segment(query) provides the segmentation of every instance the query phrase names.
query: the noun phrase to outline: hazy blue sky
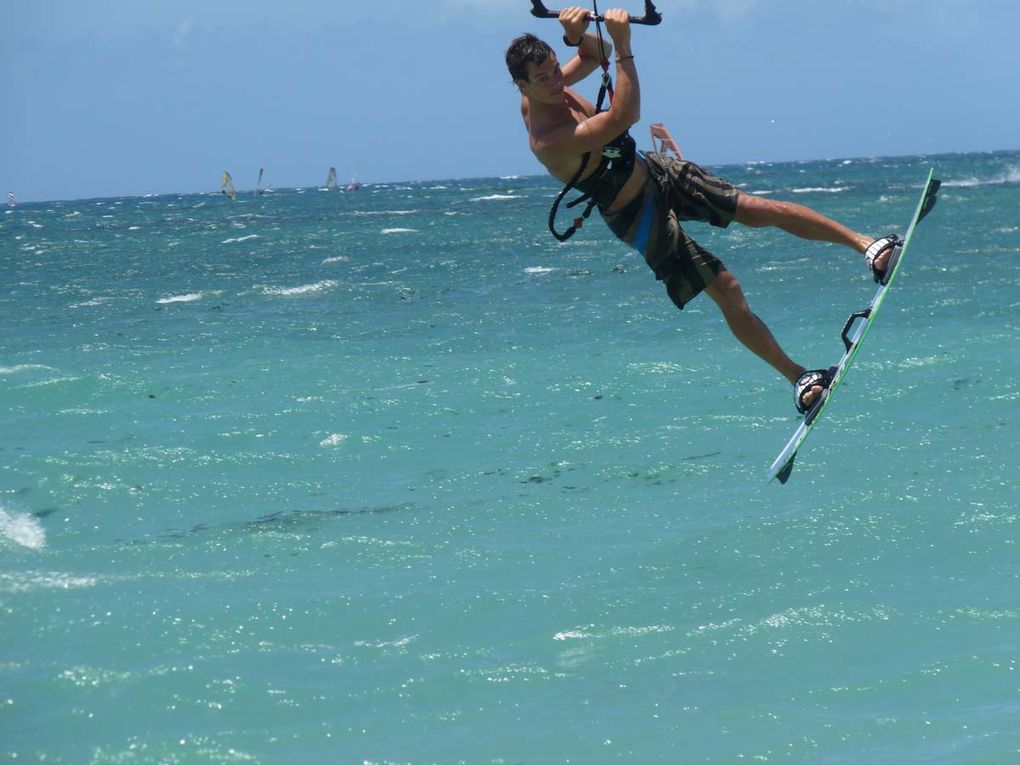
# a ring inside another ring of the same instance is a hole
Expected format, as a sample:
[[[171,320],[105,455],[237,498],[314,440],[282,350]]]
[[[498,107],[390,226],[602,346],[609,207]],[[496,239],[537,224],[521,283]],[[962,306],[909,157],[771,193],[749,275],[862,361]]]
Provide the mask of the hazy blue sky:
[[[240,189],[252,187],[260,165],[276,187],[321,185],[331,164],[345,181],[354,171],[366,182],[540,173],[541,169],[528,151],[515,94],[502,60],[509,39],[527,30],[558,42],[561,26],[531,17],[527,0],[152,0],[0,0],[0,117],[0,191],[12,190],[23,200],[216,190],[221,170],[230,169]],[[689,157],[706,164],[1020,148],[1020,43],[1020,4],[1014,0],[661,0],[662,26],[634,29],[634,46],[643,92],[642,120],[635,133],[646,147],[648,122],[665,121]],[[580,86],[593,99],[597,78]]]

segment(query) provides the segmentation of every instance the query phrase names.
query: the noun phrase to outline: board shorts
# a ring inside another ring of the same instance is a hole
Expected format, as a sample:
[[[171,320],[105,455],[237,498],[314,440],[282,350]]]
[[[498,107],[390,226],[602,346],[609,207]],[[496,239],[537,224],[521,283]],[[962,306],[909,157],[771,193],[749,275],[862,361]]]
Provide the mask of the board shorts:
[[[657,279],[664,282],[670,299],[680,309],[708,286],[720,272],[727,270],[721,261],[691,238],[680,225],[680,221],[698,221],[724,228],[734,220],[739,192],[733,185],[712,175],[696,164],[673,157],[642,153],[648,170],[648,177],[642,191],[630,202],[618,210],[610,212],[600,210],[603,219],[618,238],[641,252]]]

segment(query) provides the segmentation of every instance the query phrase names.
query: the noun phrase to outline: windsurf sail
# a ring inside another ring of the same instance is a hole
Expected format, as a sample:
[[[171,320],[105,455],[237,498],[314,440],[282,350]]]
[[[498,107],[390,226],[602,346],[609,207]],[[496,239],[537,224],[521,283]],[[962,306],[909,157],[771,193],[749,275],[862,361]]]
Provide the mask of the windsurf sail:
[[[222,175],[221,184],[221,193],[226,196],[229,196],[231,199],[236,201],[236,189],[231,175],[228,171],[224,171]]]
[[[258,176],[256,183],[254,192],[256,196],[262,195],[264,190],[261,187],[261,182],[263,177],[264,169],[260,168]]]
[[[15,207],[17,203],[13,192],[7,192],[7,202],[8,206],[12,208]]]
[[[325,188],[326,191],[335,191],[337,188],[337,175],[335,167],[330,166],[328,176]]]
[[[655,123],[649,126],[652,140],[652,153],[664,156],[668,155],[671,151],[680,159],[684,158],[677,144],[663,123]]]

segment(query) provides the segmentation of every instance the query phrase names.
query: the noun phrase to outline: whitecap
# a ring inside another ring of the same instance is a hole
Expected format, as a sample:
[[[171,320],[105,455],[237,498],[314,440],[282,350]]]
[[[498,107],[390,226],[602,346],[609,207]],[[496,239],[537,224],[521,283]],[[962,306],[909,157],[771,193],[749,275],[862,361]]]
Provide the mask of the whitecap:
[[[797,188],[791,189],[792,193],[840,193],[848,190],[848,187],[804,187],[802,188]]]
[[[417,233],[417,229],[409,228],[387,228],[381,230],[381,234],[408,233]]]
[[[378,210],[376,211],[353,211],[348,214],[352,217],[380,216],[385,215],[409,215],[416,214],[418,210]]]
[[[945,187],[955,187],[968,188],[989,185],[1002,185],[1007,184],[1020,183],[1020,167],[1010,167],[1003,173],[987,178],[979,178],[975,176],[959,179],[948,179],[943,181],[942,185]]]
[[[299,287],[283,287],[263,286],[260,288],[264,294],[278,296],[296,296],[321,292],[336,286],[338,282],[331,280],[325,280],[316,283],[298,286]]]
[[[32,370],[41,370],[54,371],[53,368],[45,365],[35,364],[20,364],[12,367],[0,367],[0,375],[16,374],[22,372]]]
[[[469,199],[473,202],[497,200],[501,200],[518,199],[522,197],[520,195],[502,194],[491,194],[491,195],[476,197]]]
[[[76,576],[62,572],[37,572],[29,571],[14,573],[8,572],[0,573],[0,592],[15,593],[32,591],[42,589],[78,589],[97,585],[98,580],[94,577],[84,576]]]
[[[551,267],[534,266],[532,267],[527,267],[524,269],[524,273],[529,274],[543,274],[550,273],[558,269]]]
[[[556,633],[553,637],[553,640],[560,641],[571,639],[585,639],[591,637],[591,635],[581,630],[568,630]]]
[[[39,519],[29,514],[16,512],[10,512],[0,507],[0,537],[31,549],[40,549],[45,546],[45,531]]]
[[[242,242],[250,240],[259,238],[259,235],[255,234],[234,238],[229,238],[223,241],[222,244],[235,243]]]
[[[188,294],[172,296],[156,300],[157,304],[164,304],[179,303],[194,302],[199,300],[203,297],[202,293],[188,293]]]
[[[341,444],[350,437],[345,434],[331,434],[320,442],[319,446],[326,447],[337,446]]]
[[[93,307],[102,305],[113,300],[112,297],[107,296],[105,297],[97,297],[90,300],[79,303],[72,304],[68,307],[74,309],[85,307]]]

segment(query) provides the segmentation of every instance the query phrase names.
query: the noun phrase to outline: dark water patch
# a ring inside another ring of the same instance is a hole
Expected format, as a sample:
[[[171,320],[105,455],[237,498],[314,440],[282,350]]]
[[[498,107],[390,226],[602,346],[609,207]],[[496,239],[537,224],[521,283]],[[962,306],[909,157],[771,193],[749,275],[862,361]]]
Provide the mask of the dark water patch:
[[[141,539],[133,540],[117,540],[118,543],[135,544],[144,544],[184,540],[199,535],[211,533],[259,533],[282,530],[297,530],[314,524],[339,518],[385,514],[408,510],[414,507],[413,502],[362,508],[341,508],[326,510],[308,510],[282,511],[261,516],[253,520],[222,524],[199,523],[187,528],[179,529],[168,529]]]

